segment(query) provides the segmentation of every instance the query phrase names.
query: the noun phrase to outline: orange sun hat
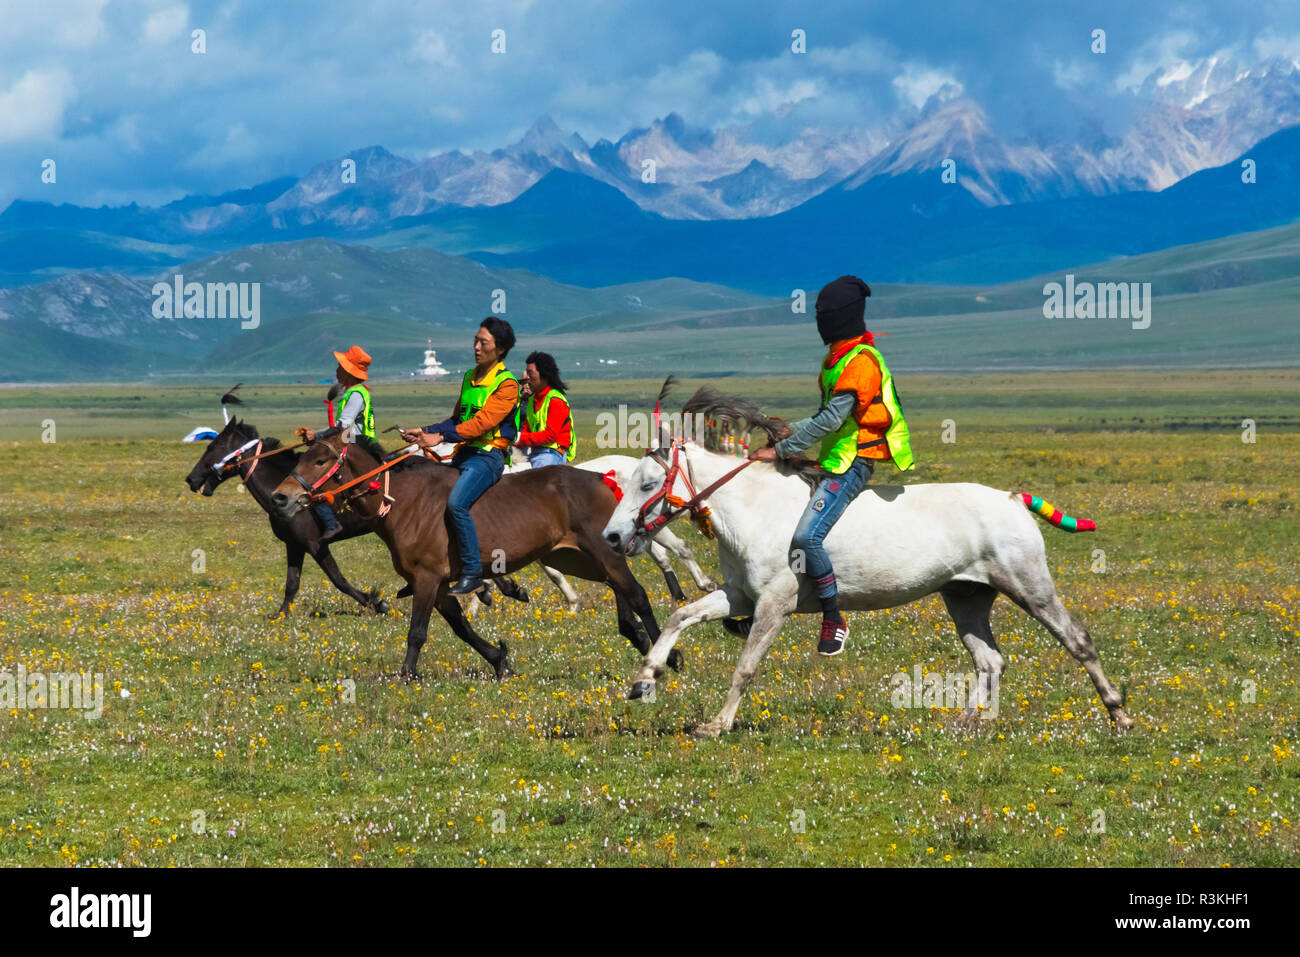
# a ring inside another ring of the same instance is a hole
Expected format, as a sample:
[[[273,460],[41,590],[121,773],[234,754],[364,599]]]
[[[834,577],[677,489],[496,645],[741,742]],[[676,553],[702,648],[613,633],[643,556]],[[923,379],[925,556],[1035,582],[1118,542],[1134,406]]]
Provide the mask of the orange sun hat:
[[[336,351],[333,353],[342,368],[360,380],[368,380],[367,369],[371,362],[371,356],[358,346],[351,346],[345,354]]]

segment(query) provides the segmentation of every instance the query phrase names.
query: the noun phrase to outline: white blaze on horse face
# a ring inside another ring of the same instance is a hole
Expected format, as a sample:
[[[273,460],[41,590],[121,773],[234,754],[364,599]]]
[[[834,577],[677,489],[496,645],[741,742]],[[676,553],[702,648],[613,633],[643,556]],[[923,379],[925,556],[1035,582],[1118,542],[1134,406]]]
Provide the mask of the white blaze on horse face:
[[[657,490],[662,482],[662,468],[650,456],[644,456],[622,487],[623,495],[602,532],[602,536],[609,540],[608,536],[614,534],[618,536],[617,549],[641,548],[634,540],[636,529],[635,523],[642,504]],[[654,483],[650,491],[642,491],[642,487]]]

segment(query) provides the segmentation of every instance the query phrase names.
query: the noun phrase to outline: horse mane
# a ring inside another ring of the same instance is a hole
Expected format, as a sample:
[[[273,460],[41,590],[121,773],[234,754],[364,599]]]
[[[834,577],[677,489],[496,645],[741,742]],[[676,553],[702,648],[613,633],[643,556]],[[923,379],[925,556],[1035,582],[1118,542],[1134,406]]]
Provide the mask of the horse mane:
[[[763,413],[757,404],[742,397],[722,394],[710,386],[704,386],[699,388],[683,406],[682,413],[703,414],[706,419],[725,425],[741,426],[745,432],[756,427],[764,432],[770,441],[774,442],[784,423]]]
[[[766,415],[756,403],[743,397],[723,394],[710,386],[703,386],[683,405],[683,413],[703,414],[708,422],[727,428],[735,427],[744,434],[755,428],[766,433],[769,445],[773,445],[786,424],[778,418]],[[818,463],[802,456],[787,460],[778,459],[775,465],[778,472],[797,475],[814,491],[819,480],[827,474]]]

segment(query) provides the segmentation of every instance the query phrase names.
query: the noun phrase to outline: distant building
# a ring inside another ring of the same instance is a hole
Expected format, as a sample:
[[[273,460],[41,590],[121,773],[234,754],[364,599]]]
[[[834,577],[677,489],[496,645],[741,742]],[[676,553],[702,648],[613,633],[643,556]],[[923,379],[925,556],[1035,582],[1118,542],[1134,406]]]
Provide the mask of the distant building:
[[[449,371],[438,362],[435,351],[431,346],[431,340],[427,340],[429,347],[425,350],[422,368],[411,374],[418,377],[435,379],[448,375]]]

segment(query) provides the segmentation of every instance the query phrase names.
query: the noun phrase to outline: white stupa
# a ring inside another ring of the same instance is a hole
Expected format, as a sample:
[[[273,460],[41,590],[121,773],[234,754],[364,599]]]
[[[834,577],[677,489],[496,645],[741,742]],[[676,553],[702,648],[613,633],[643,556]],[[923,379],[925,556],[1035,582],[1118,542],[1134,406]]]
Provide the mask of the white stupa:
[[[426,348],[422,367],[412,374],[422,378],[439,378],[448,374],[448,370],[439,363],[436,356],[436,352],[431,346],[431,340],[427,340],[430,348]]]

